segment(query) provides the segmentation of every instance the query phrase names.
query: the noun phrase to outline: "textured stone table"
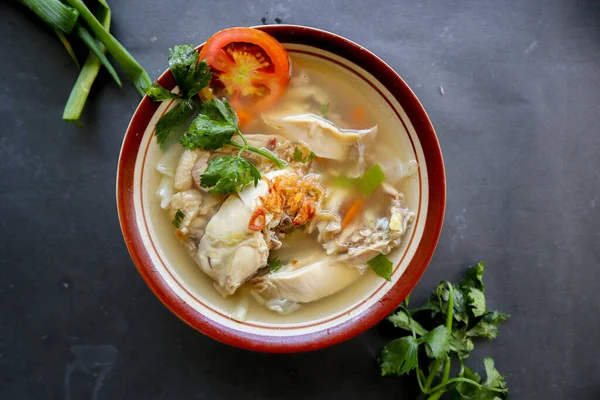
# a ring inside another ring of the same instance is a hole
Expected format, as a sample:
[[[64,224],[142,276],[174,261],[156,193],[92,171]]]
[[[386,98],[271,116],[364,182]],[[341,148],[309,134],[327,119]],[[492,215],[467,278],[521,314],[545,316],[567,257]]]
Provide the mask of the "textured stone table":
[[[159,0],[113,0],[114,33],[154,77],[166,68],[167,47],[186,42],[199,44],[219,28],[280,22],[309,25],[339,33],[371,49],[398,71],[421,99],[437,130],[446,162],[448,186],[447,216],[438,249],[413,298],[423,299],[441,279],[457,279],[469,263],[482,260],[488,263],[487,284],[489,305],[513,314],[496,343],[479,343],[470,362],[474,363],[491,354],[501,372],[508,375],[513,399],[600,399],[600,353],[595,338],[600,330],[600,195],[600,3],[589,0],[505,1],[335,1],[259,2]],[[293,355],[256,354],[225,346],[199,334],[178,320],[152,295],[133,266],[121,236],[115,206],[115,170],[123,133],[140,98],[129,83],[120,91],[103,72],[90,97],[81,128],[61,122],[62,109],[78,72],[56,38],[15,4],[0,2],[0,211],[0,397],[4,399],[300,399],[414,399],[412,381],[379,377],[375,357],[391,334],[384,324],[343,344],[313,353]]]

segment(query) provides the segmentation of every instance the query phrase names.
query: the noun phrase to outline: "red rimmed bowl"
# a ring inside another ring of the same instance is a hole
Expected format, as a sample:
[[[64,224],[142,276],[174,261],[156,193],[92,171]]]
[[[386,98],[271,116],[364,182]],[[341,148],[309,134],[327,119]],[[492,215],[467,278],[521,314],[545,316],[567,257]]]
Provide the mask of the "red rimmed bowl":
[[[414,222],[400,246],[388,256],[395,264],[391,283],[374,276],[364,277],[341,293],[331,296],[288,316],[283,316],[265,311],[240,322],[230,318],[232,301],[221,298],[175,237],[165,212],[160,208],[154,194],[160,178],[153,168],[160,156],[160,150],[153,139],[154,125],[169,105],[167,101],[160,105],[145,97],[136,110],[125,135],[118,164],[117,183],[117,201],[120,223],[127,246],[138,271],[155,294],[174,314],[199,331],[221,342],[246,349],[269,352],[296,352],[314,350],[344,341],[366,330],[387,316],[412,290],[424,272],[433,254],[441,231],[445,207],[445,180],[443,159],[433,127],[423,107],[406,83],[383,61],[361,46],[335,34],[312,28],[288,25],[258,26],[283,44],[293,60],[310,58],[335,71],[336,76],[351,83],[356,93],[368,99],[371,107],[379,113],[379,126],[397,134],[396,138],[409,157],[419,163],[418,173],[413,176],[406,197],[407,203],[416,214]],[[171,89],[176,85],[168,70],[158,79],[162,86]]]

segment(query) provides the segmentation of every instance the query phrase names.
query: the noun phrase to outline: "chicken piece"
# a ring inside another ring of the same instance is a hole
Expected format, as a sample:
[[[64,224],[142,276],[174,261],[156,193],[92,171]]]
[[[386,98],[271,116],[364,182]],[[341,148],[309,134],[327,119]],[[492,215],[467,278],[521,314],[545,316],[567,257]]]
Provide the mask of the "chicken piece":
[[[384,183],[381,188],[392,197],[389,213],[386,217],[378,218],[370,213],[366,212],[347,226],[336,236],[328,241],[322,243],[328,255],[338,254],[337,260],[356,265],[362,268],[367,261],[379,254],[387,254],[400,243],[414,217],[414,213],[409,210],[404,204],[402,195],[389,185]]]
[[[352,147],[362,138],[368,135],[373,136],[376,134],[378,127],[374,126],[368,129],[360,130],[341,129],[330,121],[314,114],[303,114],[283,117],[266,118],[271,126],[278,126],[282,128],[278,131],[286,138],[294,142],[301,141],[311,148],[315,155],[319,157],[337,160],[346,160]]]
[[[190,174],[193,182],[193,186],[197,189],[206,193],[206,189],[200,185],[201,179],[201,175],[206,171],[211,154],[212,153],[204,151],[196,160],[192,168]]]
[[[180,157],[174,177],[174,188],[180,191],[191,189],[193,184],[192,175],[191,173],[195,163],[199,155],[199,151],[194,151],[186,149]]]
[[[189,189],[175,194],[171,197],[170,208],[170,216],[173,220],[178,211],[182,212],[184,216],[180,223],[176,233],[182,240],[188,236],[190,223],[198,216],[203,199],[203,195],[195,189]]]
[[[199,244],[196,259],[202,270],[218,284],[224,294],[229,295],[234,293],[238,287],[255,274],[258,269],[266,266],[269,249],[262,232],[254,232],[247,228],[253,210],[246,206],[238,195],[230,195],[217,212],[206,225],[205,232]]]
[[[298,303],[306,303],[318,300],[340,291],[348,286],[360,277],[361,273],[356,268],[350,268],[344,263],[335,261],[328,256],[313,263],[299,268],[291,264],[284,265],[279,271],[252,279],[252,294],[259,302],[274,311],[285,314],[295,311],[298,307]]]

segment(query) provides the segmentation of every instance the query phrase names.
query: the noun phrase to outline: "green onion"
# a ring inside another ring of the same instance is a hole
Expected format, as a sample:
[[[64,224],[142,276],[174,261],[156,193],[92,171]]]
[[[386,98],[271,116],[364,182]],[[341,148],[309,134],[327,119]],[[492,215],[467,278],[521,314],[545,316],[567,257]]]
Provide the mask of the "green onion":
[[[76,82],[71,92],[63,113],[63,120],[68,121],[79,121],[83,109],[92,85],[102,65],[100,59],[91,51],[83,66]],[[111,12],[109,7],[105,0],[99,0],[102,6],[98,11],[98,17],[102,22],[103,27],[108,30],[111,22]],[[103,45],[99,44],[102,54],[106,51]]]
[[[105,55],[105,48],[94,40],[89,31],[79,24],[75,28],[76,32],[78,36],[98,58],[102,64],[113,78],[119,87],[123,86],[122,85],[117,73]]]
[[[77,21],[79,13],[74,9],[64,4],[59,0],[21,0],[22,3],[36,14],[41,19],[53,29],[65,33],[70,33],[75,25]]]
[[[359,190],[366,196],[369,196],[380,184],[384,182],[385,176],[380,166],[376,164],[363,173],[363,174],[357,182]]]
[[[147,73],[143,68],[131,55],[110,33],[105,27],[103,27],[86,6],[82,0],[66,0],[70,5],[76,9],[96,36],[106,47],[109,52],[114,58],[129,77],[130,77],[139,93],[144,96],[144,89],[150,87],[152,83],[150,78]]]
[[[58,30],[54,30],[63,45],[71,58],[79,70],[80,68],[81,70],[81,66],[78,60],[70,43],[64,34],[64,33]]]
[[[385,255],[379,254],[368,261],[367,263],[372,269],[376,274],[389,281],[391,281],[391,276],[393,272],[393,263],[387,259]]]
[[[377,163],[362,174],[359,178],[336,177],[333,182],[336,186],[348,188],[349,187],[356,187],[363,195],[367,197],[378,187],[385,181],[385,176],[383,171]]]

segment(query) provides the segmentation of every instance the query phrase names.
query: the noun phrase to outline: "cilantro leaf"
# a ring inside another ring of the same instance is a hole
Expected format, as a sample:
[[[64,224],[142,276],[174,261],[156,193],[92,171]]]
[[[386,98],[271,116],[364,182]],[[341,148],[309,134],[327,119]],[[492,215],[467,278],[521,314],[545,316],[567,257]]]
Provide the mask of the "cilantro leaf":
[[[395,327],[411,332],[411,322],[407,313],[405,310],[400,308],[395,313],[391,315],[387,318]],[[427,330],[419,323],[413,319],[412,322],[412,326],[414,330],[416,335],[421,336],[426,334]]]
[[[221,101],[217,98],[213,98],[211,101],[205,102],[206,107],[205,111],[209,109],[216,113],[217,110],[222,118],[228,123],[232,126],[238,127],[238,119],[237,115],[231,106],[224,97]]]
[[[484,366],[486,373],[487,378],[483,385],[486,388],[493,389],[497,389],[507,391],[507,388],[505,382],[505,378],[499,374],[495,367],[493,359],[490,357],[486,357],[484,360]]]
[[[164,100],[180,98],[181,97],[179,94],[173,93],[165,89],[156,82],[154,82],[151,86],[145,89],[145,93],[154,101],[164,101]]]
[[[367,262],[367,263],[376,274],[389,281],[391,281],[391,276],[393,272],[393,263],[388,260],[385,255],[379,254]]]
[[[469,305],[474,316],[477,317],[481,316],[485,313],[486,309],[486,303],[484,293],[480,290],[476,288],[472,287],[471,288],[467,288],[463,290],[467,293],[468,301]]]
[[[426,344],[426,350],[428,357],[438,359],[446,356],[450,348],[450,333],[448,329],[444,325],[440,325],[421,337],[420,341]]]
[[[210,83],[212,76],[211,70],[205,60],[198,62],[199,54],[197,50],[191,45],[188,44],[176,46],[169,50],[169,55],[168,60],[169,64],[169,68],[175,80],[181,91],[183,97],[190,99]]]
[[[297,147],[295,147],[294,150],[293,159],[295,162],[299,162],[306,163],[313,161],[316,157],[315,153],[311,151],[308,156],[305,157],[303,152]]]
[[[270,260],[269,258],[267,266],[269,267],[270,272],[277,272],[282,266],[282,264],[279,258],[277,257],[271,259]]]
[[[248,183],[253,182],[256,186],[261,178],[261,174],[252,163],[238,156],[226,156],[215,158],[210,161],[206,171],[202,174],[200,183],[202,187],[209,188],[208,193],[215,194],[228,194],[240,189]]]
[[[182,221],[185,216],[185,215],[179,208],[176,213],[172,222],[172,223],[175,227],[179,229]]]
[[[499,325],[505,321],[510,317],[508,314],[501,313],[496,311],[492,311],[485,314],[483,318],[473,327],[466,332],[466,335],[470,337],[483,337],[491,340],[496,338],[499,334]]]
[[[408,373],[418,365],[418,341],[412,336],[406,336],[395,340],[386,345],[382,351],[381,356],[381,372],[383,376],[390,375],[402,375]]]
[[[166,143],[174,128],[179,126],[192,116],[196,107],[194,101],[184,100],[179,103],[162,117],[157,123],[155,127],[155,133],[158,144],[164,148]]]
[[[187,44],[174,46],[174,49],[169,49],[169,53],[168,60],[169,68],[174,78],[182,93],[187,97],[188,86],[189,80],[188,75],[189,71],[194,69],[198,60],[198,53],[191,44]]]
[[[202,114],[195,118],[186,132],[180,140],[181,144],[186,148],[191,149],[200,148],[206,150],[218,149],[228,143],[232,137],[238,131],[237,122],[237,117],[229,104],[215,98],[202,104]]]
[[[482,278],[485,267],[485,263],[480,262],[470,267],[466,275],[459,284],[459,286],[466,287],[473,287],[480,290],[480,291],[485,292],[485,287],[483,282],[483,278]]]
[[[473,399],[471,400],[477,399],[478,392],[480,394],[481,389],[471,384],[465,382],[461,382],[454,388],[453,398],[457,400],[461,399],[466,400]],[[466,366],[463,373],[462,373],[461,377],[472,380],[474,382],[479,384],[481,381],[481,377],[474,371]]]
[[[297,147],[294,148],[293,160],[296,162],[303,162],[304,158],[304,156],[300,149]]]
[[[455,330],[451,333],[450,344],[450,350],[455,353],[461,359],[468,358],[471,352],[474,348],[474,344],[470,337],[468,337],[464,329],[460,330]]]
[[[492,339],[497,338],[499,331],[498,326],[507,319],[509,315],[494,311],[486,311],[483,280],[484,264],[480,263],[471,267],[459,284],[453,284],[445,281],[440,284],[422,307],[408,309],[408,300],[388,318],[395,326],[413,333],[412,339],[416,342],[417,350],[409,337],[404,337],[392,342],[385,347],[380,360],[383,375],[409,373],[411,362],[415,358],[419,361],[415,373],[419,379],[421,394],[418,398],[441,399],[446,393],[451,392],[454,400],[507,400],[508,394],[505,379],[496,370],[492,359],[484,359],[487,378],[482,384],[481,378],[476,372],[464,366],[463,360],[468,358],[474,347],[473,339],[477,337]],[[460,364],[459,380],[449,377],[453,369],[453,360]],[[431,359],[426,367],[420,360]],[[427,327],[437,325],[434,329],[427,331]],[[418,349],[422,345],[423,350]]]
[[[212,77],[212,72],[206,61],[207,60],[202,60],[193,68],[189,69],[185,84],[187,89],[186,96],[188,99],[194,96],[210,84]]]
[[[476,383],[482,384],[480,388],[465,382],[462,382],[456,385],[453,398],[463,400],[502,400],[508,398],[508,389],[505,382],[505,378],[499,374],[495,368],[493,359],[488,357],[484,359],[484,365],[487,377],[485,382],[481,383],[481,379],[479,375],[466,367],[462,378],[469,379]]]
[[[330,103],[326,103],[328,104],[321,104],[319,107],[319,112],[323,117],[324,118],[328,118],[328,114],[330,105]]]

